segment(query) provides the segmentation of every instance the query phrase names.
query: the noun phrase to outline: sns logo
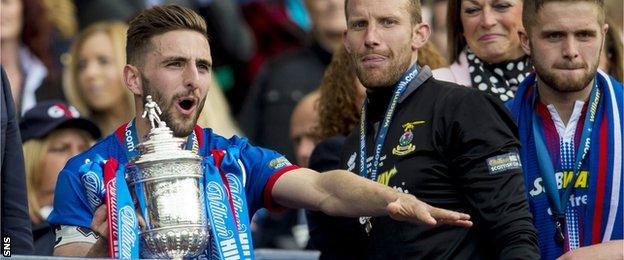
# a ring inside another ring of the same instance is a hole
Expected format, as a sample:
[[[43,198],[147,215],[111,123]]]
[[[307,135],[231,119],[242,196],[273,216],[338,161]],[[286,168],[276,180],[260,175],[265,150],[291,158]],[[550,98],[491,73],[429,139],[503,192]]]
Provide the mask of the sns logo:
[[[3,245],[2,250],[3,248],[3,257],[11,257],[11,238],[7,236],[4,236],[2,240]]]

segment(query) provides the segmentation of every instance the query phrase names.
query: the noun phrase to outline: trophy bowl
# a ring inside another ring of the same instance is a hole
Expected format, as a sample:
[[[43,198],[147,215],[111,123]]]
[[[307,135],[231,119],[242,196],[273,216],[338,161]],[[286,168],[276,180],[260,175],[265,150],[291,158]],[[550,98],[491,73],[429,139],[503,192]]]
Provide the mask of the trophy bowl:
[[[206,212],[203,188],[203,167],[199,156],[190,151],[181,149],[186,140],[172,136],[170,128],[164,127],[152,128],[146,141],[137,146],[141,155],[134,161],[129,163],[126,172],[126,179],[139,217],[140,229],[139,233],[140,247],[140,256],[146,258],[184,258],[196,256],[203,252],[208,244],[210,235]]]

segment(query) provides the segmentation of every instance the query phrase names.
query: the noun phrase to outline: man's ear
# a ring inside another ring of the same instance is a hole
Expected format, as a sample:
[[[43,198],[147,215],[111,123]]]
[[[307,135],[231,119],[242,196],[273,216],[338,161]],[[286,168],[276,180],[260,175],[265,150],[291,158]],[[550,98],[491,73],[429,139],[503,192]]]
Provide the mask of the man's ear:
[[[126,86],[133,94],[141,96],[142,94],[142,85],[140,72],[137,67],[134,66],[127,63],[124,67],[123,72],[123,76],[124,82]]]
[[[431,29],[429,24],[422,22],[418,24],[417,24],[413,27],[412,36],[412,51],[416,51],[424,46],[428,40],[431,34]]]
[[[521,29],[519,30],[518,31],[518,35],[520,40],[520,44],[525,54],[529,56],[531,55],[531,51],[530,46],[529,37],[527,32],[526,29]]]
[[[605,47],[605,43],[607,38],[608,32],[609,29],[612,29],[613,31],[613,28],[609,28],[609,25],[609,24],[605,22],[605,23],[602,27],[602,45],[601,50],[604,52],[608,51],[604,49]]]

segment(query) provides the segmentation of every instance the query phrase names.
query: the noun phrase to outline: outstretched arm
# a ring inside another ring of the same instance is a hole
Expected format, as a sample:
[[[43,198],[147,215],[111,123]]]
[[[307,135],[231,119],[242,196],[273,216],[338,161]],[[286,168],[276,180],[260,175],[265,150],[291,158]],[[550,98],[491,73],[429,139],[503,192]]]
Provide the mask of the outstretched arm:
[[[615,240],[599,244],[578,248],[578,249],[569,251],[563,255],[558,258],[558,260],[579,259],[590,259],[594,260],[609,259],[624,259],[624,240]]]
[[[412,195],[399,192],[389,187],[366,179],[344,170],[337,170],[321,173],[305,168],[300,168],[286,173],[278,179],[273,188],[272,193],[274,200],[284,206],[294,208],[304,208],[312,210],[320,210],[329,215],[355,217],[364,216],[375,216],[388,215],[396,220],[432,225],[443,223],[468,227],[472,225],[469,215],[433,207],[419,200]]]

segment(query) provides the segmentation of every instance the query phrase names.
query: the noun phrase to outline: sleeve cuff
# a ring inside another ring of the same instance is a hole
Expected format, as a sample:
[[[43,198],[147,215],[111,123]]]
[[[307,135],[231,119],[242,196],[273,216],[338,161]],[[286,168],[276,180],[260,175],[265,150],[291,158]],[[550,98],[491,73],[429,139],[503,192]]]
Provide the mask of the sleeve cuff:
[[[268,180],[263,191],[263,204],[266,209],[272,212],[282,212],[288,209],[284,207],[275,202],[272,197],[272,190],[275,184],[280,177],[284,174],[292,170],[298,169],[301,167],[294,165],[290,165],[279,170],[272,175]]]

